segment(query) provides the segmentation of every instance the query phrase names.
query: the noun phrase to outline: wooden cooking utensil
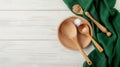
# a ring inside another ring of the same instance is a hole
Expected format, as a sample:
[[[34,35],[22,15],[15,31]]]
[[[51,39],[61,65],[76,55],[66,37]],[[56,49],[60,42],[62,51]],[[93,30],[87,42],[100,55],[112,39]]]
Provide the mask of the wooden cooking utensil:
[[[68,26],[62,26],[62,28],[61,26],[62,32],[64,35],[65,36],[71,39],[71,41],[73,41],[75,43],[82,55],[90,66],[92,63],[91,61],[85,53],[80,45],[79,45],[77,37],[77,30],[75,26],[72,22],[68,22],[65,24],[63,24]]]
[[[97,26],[104,34],[105,32],[107,36],[110,37],[112,33],[110,32],[103,26],[91,16],[89,12],[85,12],[85,15],[89,17]]]
[[[104,34],[105,32],[107,36],[110,37],[112,33],[110,32],[102,25],[91,16],[89,12],[85,12],[85,15],[91,19],[96,25]],[[72,8],[72,11],[77,14],[83,14],[83,10],[81,6],[79,4],[75,4]]]
[[[81,24],[78,28],[79,32],[89,37],[95,45],[96,47],[99,51],[99,52],[103,52],[103,48],[92,38],[89,34],[89,28],[87,24]]]
[[[66,23],[71,22],[73,22],[73,24],[76,19],[80,19],[83,24],[84,24],[84,23],[88,25],[90,29],[90,34],[92,37],[92,28],[90,24],[87,20],[80,16],[71,16],[66,18],[62,21],[61,22],[58,27],[58,33],[57,31],[58,37],[58,39],[63,46],[71,50],[78,50],[78,48],[74,42],[73,44],[73,40],[72,42],[70,38],[69,40],[69,38],[64,36],[62,32],[62,29],[64,29],[60,27],[67,26],[69,25],[66,25]],[[77,35],[79,44],[80,44],[83,49],[88,47],[90,45],[91,39],[90,39],[85,35],[78,32]]]
[[[72,8],[72,11],[77,14],[83,14],[83,10],[81,6],[79,4],[75,4]]]

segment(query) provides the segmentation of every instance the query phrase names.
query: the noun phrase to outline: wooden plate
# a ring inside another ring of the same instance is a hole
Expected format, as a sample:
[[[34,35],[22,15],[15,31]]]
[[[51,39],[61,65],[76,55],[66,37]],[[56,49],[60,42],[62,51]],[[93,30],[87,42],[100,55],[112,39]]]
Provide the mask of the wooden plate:
[[[73,17],[69,17],[62,21],[58,28],[58,38],[62,45],[69,49],[74,50],[78,50],[76,46],[69,38],[65,37],[64,36],[62,32],[61,31],[61,27],[64,23],[69,22],[74,22],[75,19],[78,18],[83,22],[81,23],[85,23],[88,24],[88,25],[90,29],[90,34],[91,32],[90,36],[91,34],[92,36],[92,28],[90,24],[87,20],[82,17],[78,16],[80,17],[76,16],[71,16]],[[90,45],[91,40],[86,36],[82,34],[81,35],[78,31],[78,39],[79,43],[83,49],[84,48],[85,48]]]

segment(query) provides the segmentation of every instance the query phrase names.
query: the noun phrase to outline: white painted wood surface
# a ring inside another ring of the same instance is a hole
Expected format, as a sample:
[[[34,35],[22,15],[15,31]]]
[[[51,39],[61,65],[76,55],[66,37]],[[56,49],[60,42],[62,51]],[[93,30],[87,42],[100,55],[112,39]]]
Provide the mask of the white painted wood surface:
[[[69,11],[67,7],[63,2],[62,0],[0,0],[0,67],[82,67],[84,60],[83,58],[78,51],[72,51],[65,48],[57,41],[57,26],[59,25],[60,21],[69,16],[70,16],[74,15]],[[85,49],[86,53],[88,54],[93,48],[94,47],[90,47],[87,49]],[[118,0],[116,7],[119,11],[120,9],[120,1]]]

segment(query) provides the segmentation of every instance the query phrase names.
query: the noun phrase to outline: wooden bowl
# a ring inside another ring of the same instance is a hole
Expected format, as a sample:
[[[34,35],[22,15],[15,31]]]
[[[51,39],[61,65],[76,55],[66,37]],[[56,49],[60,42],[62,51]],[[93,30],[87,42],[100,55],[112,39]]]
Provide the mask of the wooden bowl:
[[[60,41],[62,45],[69,49],[74,50],[78,50],[78,49],[75,44],[71,41],[72,40],[68,38],[64,36],[64,35],[61,31],[61,27],[64,23],[69,22],[75,22],[73,21],[77,18],[81,20],[83,24],[84,23],[88,24],[88,25],[90,29],[90,34],[92,37],[92,28],[90,24],[87,20],[82,17],[78,16],[80,17],[76,16],[71,16],[73,17],[69,17],[62,21],[58,28],[58,40]],[[91,41],[88,37],[82,34],[81,35],[78,31],[78,36],[77,34],[79,43],[83,49],[84,48],[85,48],[89,46]]]

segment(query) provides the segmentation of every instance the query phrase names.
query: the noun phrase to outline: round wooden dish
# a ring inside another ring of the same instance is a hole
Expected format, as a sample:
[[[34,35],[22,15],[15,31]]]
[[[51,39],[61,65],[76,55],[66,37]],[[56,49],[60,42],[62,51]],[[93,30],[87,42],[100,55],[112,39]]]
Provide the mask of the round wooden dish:
[[[63,33],[62,32],[61,26],[67,22],[75,22],[73,21],[77,18],[79,18],[82,22],[83,23],[89,24],[88,25],[90,29],[90,34],[92,37],[92,28],[89,22],[85,19],[79,16],[80,17],[76,16],[71,16],[73,17],[69,17],[62,21],[58,28],[58,37],[59,41],[63,44],[62,45],[69,49],[74,50],[78,50],[78,48],[76,46],[69,38],[65,37]],[[78,31],[78,36],[77,34],[79,43],[83,49],[84,48],[85,48],[90,45],[91,40],[86,36],[82,34],[81,35]],[[66,24],[66,26],[67,26],[67,25]]]

